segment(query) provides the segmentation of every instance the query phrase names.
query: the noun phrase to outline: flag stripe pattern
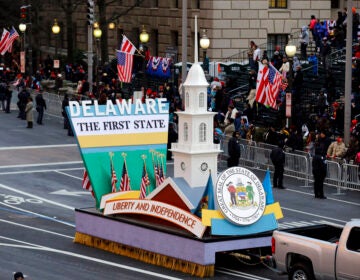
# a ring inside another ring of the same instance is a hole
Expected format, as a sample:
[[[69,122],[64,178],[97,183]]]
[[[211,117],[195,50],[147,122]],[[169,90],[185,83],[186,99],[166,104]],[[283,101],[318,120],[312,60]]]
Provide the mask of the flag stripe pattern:
[[[279,92],[280,87],[282,82],[282,77],[279,71],[275,67],[270,64],[268,66],[263,64],[259,62],[259,69],[257,79],[256,97],[256,101],[260,103],[273,108],[277,108],[276,98]]]
[[[9,31],[4,28],[3,31],[0,43],[0,53],[2,53],[5,47],[6,43],[7,39],[8,40],[10,33]]]
[[[129,178],[125,162],[124,161],[122,175],[121,179],[120,186],[121,191],[129,191],[131,190],[130,183],[130,178]]]
[[[144,162],[143,168],[141,184],[140,191],[140,199],[144,199],[146,196],[147,186],[151,185],[150,184],[150,181],[147,173],[145,164]]]
[[[92,188],[90,180],[88,174],[86,170],[85,169],[83,175],[82,188],[89,191],[92,191]]]
[[[117,191],[116,188],[117,178],[116,173],[113,167],[113,164],[111,164],[111,184],[112,192],[116,192]]]
[[[123,52],[127,53],[134,54],[136,50],[136,48],[131,42],[124,34],[123,37],[121,46],[120,51]]]
[[[7,51],[11,52],[12,48],[12,45],[15,40],[19,37],[19,35],[15,28],[13,26],[12,29],[11,28],[10,33],[8,39],[6,40],[4,48],[1,50],[1,54],[4,55],[6,52]]]
[[[119,80],[122,82],[129,83],[131,82],[132,75],[133,59],[133,54],[120,51],[117,51],[117,67]]]

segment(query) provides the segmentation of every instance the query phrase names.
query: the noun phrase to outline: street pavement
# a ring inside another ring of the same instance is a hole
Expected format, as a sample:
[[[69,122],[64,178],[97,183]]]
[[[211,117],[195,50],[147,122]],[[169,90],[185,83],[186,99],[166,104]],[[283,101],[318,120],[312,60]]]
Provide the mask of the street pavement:
[[[13,271],[22,270],[31,279],[71,279],[84,278],[92,280],[105,278],[136,279],[196,279],[188,275],[142,263],[128,258],[72,243],[75,232],[74,208],[94,207],[94,201],[90,194],[81,188],[83,166],[75,138],[68,136],[60,117],[45,115],[43,126],[35,124],[32,129],[26,129],[26,121],[17,118],[16,106],[12,106],[13,111],[9,114],[0,111],[1,134],[0,141],[0,253],[3,257],[0,261],[0,279],[10,279]],[[284,216],[279,222],[279,229],[324,223],[343,225],[352,218],[360,218],[360,191],[343,191],[339,195],[337,189],[330,187],[325,187],[326,200],[314,199],[312,185],[305,187],[303,180],[284,177],[285,190],[273,189],[275,201],[280,203]],[[249,266],[235,260],[230,267],[216,267],[215,279],[258,279],[285,279],[261,264]],[[253,169],[262,182],[265,175],[264,171]],[[169,177],[173,174],[173,164],[171,160],[167,164]]]

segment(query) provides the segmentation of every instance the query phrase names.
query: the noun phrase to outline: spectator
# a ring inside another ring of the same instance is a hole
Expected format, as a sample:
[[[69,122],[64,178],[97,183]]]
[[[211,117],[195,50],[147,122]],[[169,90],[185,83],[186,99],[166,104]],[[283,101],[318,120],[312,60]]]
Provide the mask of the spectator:
[[[262,55],[261,54],[261,50],[255,43],[254,46],[254,51],[253,55],[254,65],[255,63],[254,68],[254,69],[257,73],[258,71],[258,63],[261,59]]]
[[[229,156],[227,160],[227,166],[229,167],[238,166],[239,162],[240,154],[240,148],[239,141],[240,133],[236,131],[234,131],[228,143],[228,152]]]
[[[290,68],[290,64],[286,56],[284,56],[282,60],[283,60],[282,66],[280,67],[279,72],[282,74],[283,78],[287,78],[287,73],[289,72]]]
[[[323,37],[322,42],[320,45],[320,53],[321,61],[325,70],[328,70],[329,65],[328,58],[329,54],[330,56],[331,50],[331,46],[328,42],[327,37]]]
[[[37,124],[42,125],[43,125],[43,120],[44,110],[46,110],[46,102],[43,96],[42,92],[39,92],[36,97],[35,99],[36,105],[36,111],[38,112],[37,123]]]
[[[331,142],[330,138],[329,138],[324,130],[322,130],[317,136],[315,143],[316,148],[319,148],[319,152],[320,151],[322,156],[326,156],[329,145],[330,147]]]
[[[238,132],[239,130],[241,138],[245,139],[246,137],[246,135],[249,129],[249,125],[246,118],[241,118],[241,121],[240,126]]]
[[[30,93],[28,91],[27,92],[25,87],[23,87],[23,89],[19,92],[18,96],[18,100],[17,105],[19,109],[19,113],[18,118],[20,118],[24,120],[26,119],[25,110],[26,105],[28,101],[28,97],[30,97]]]
[[[24,280],[24,276],[22,272],[18,272],[14,273],[14,280]]]
[[[343,158],[348,162],[353,161],[354,161],[356,155],[360,149],[360,147],[359,140],[355,137],[352,135],[351,134],[349,144],[347,149]]]
[[[248,52],[248,56],[250,67],[251,69],[255,70],[255,63],[254,58],[253,60],[255,47],[256,46],[254,41],[250,41],[250,46]]]
[[[303,83],[304,78],[301,65],[299,65],[296,67],[296,71],[294,71],[294,75],[293,82],[292,87],[293,85],[293,93],[292,91],[293,96],[293,100],[294,104],[295,104],[299,103],[300,100]]]
[[[284,144],[285,143],[281,140],[280,140],[277,147],[273,148],[270,154],[270,158],[273,164],[275,169],[273,179],[273,186],[274,188],[285,189],[283,185],[283,177],[285,161]]]
[[[265,135],[265,143],[272,145],[277,145],[279,140],[279,138],[278,134],[275,130],[274,126],[270,126],[268,130]]]
[[[311,54],[308,58],[308,60],[312,68],[313,81],[314,80],[318,78],[318,59],[315,53],[311,53]]]
[[[316,15],[311,15],[311,17],[309,25],[309,29],[312,33],[312,38],[314,41],[316,36],[315,33],[315,26],[317,22],[317,20],[315,16]]]
[[[33,101],[32,97],[29,96],[27,100],[28,100],[26,105],[25,107],[25,111],[27,124],[27,128],[33,128]]]
[[[336,158],[341,158],[345,155],[346,151],[346,148],[345,143],[344,143],[342,138],[341,137],[337,137],[336,141],[332,142],[329,146],[327,150],[327,158],[333,158],[338,157]]]
[[[322,153],[321,149],[319,147],[315,149],[315,155],[312,159],[312,171],[314,179],[314,190],[315,198],[324,199],[326,199],[325,195],[324,197],[323,184],[326,176],[327,170],[327,166],[325,158]]]
[[[5,94],[6,106],[5,111],[6,113],[10,113],[10,109],[12,96],[12,91],[10,90],[10,86],[8,85],[7,84]]]
[[[304,60],[308,59],[307,58],[307,47],[309,43],[309,34],[306,26],[303,26],[301,30],[300,40],[301,46],[301,58]]]
[[[228,106],[228,110],[226,114],[225,113],[224,125],[226,126],[230,124],[230,118],[234,120],[235,120],[236,116],[236,115],[238,112],[238,110],[234,107],[235,106],[231,104],[229,105]]]

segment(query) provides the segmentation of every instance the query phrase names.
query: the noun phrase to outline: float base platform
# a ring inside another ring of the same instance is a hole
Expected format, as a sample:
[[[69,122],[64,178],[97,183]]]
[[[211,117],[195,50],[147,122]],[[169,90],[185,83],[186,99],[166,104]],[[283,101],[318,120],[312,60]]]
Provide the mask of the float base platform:
[[[76,232],[74,242],[101,249],[121,255],[127,256],[145,262],[190,274],[194,276],[203,277],[210,277],[214,276],[215,266],[215,256],[217,252],[222,252],[261,247],[270,246],[271,242],[271,233],[266,233],[258,235],[242,237],[235,236],[211,236],[206,232],[203,238],[198,238],[187,232],[177,228],[145,222],[133,217],[120,216],[114,217],[105,216],[95,208],[75,209]]]

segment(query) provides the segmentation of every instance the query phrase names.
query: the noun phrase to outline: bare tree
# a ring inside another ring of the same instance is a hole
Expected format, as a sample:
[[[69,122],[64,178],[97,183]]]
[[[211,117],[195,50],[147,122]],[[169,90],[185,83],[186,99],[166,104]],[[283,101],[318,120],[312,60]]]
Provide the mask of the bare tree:
[[[102,62],[106,62],[109,60],[108,47],[108,34],[107,27],[109,23],[114,21],[120,18],[121,17],[126,15],[130,12],[136,7],[138,7],[142,2],[143,4],[144,0],[135,0],[133,5],[119,12],[114,12],[111,17],[108,18],[106,17],[107,13],[107,7],[115,3],[121,4],[122,0],[97,0],[96,2],[98,6],[99,14],[99,25],[105,28],[102,28],[101,47],[101,52]]]

